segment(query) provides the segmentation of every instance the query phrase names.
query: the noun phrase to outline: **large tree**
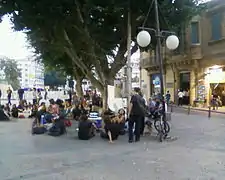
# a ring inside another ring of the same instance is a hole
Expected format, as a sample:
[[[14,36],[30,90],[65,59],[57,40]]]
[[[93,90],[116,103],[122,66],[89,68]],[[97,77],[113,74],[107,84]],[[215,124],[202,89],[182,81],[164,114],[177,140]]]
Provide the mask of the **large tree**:
[[[5,81],[10,85],[11,85],[14,90],[16,90],[20,88],[20,84],[19,77],[21,77],[21,73],[17,66],[17,64],[15,60],[7,58],[1,58],[0,61],[0,70],[2,70],[4,72],[5,76]]]
[[[105,1],[101,0],[39,0],[12,0],[10,1],[1,1],[1,7],[0,9],[1,15],[12,14],[12,19],[16,30],[25,30],[33,47],[37,50],[37,53],[41,55],[41,58],[59,62],[59,60],[66,56],[69,60],[70,64],[75,67],[74,72],[78,69],[91,81],[93,85],[97,87],[102,93],[106,101],[107,97],[107,85],[112,82],[117,72],[125,65],[126,61],[124,55],[127,49],[127,20],[128,8],[131,12],[132,40],[135,41],[138,26],[141,26],[146,19],[147,12],[150,12],[145,24],[151,27],[155,26],[154,10],[149,11],[149,7],[153,0],[143,0],[139,2],[134,0],[109,0]],[[197,8],[196,4],[196,0],[159,0],[159,4],[161,15],[160,21],[162,29],[168,29],[172,28],[179,31],[184,23],[188,21],[195,13]],[[136,43],[133,49],[133,53],[137,48]],[[110,56],[113,61],[108,61]],[[64,65],[64,62],[59,63]]]
[[[62,74],[54,70],[50,71],[45,71],[44,76],[44,85],[46,86],[50,86],[51,89],[52,87],[52,89],[56,87],[63,86],[67,85],[66,84],[66,77],[64,76],[62,76]]]

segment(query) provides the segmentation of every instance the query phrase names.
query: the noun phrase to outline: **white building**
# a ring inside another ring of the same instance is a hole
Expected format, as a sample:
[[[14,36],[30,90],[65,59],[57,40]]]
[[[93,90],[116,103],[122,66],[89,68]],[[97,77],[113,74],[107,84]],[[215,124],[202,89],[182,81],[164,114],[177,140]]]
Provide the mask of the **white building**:
[[[44,88],[44,66],[40,63],[36,62],[35,60],[29,59],[21,59],[17,60],[18,67],[21,71],[21,78],[19,78],[20,82],[22,88]]]

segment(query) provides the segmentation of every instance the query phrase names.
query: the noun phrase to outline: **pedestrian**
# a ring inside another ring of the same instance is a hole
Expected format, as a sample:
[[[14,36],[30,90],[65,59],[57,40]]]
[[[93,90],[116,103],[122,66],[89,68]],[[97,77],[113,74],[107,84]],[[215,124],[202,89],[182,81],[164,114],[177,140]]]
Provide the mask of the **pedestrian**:
[[[37,103],[38,105],[41,100],[42,98],[41,90],[39,88],[37,91]]]
[[[70,104],[72,101],[72,91],[70,90],[68,92],[69,100]]]
[[[145,122],[145,115],[147,114],[143,114],[141,118],[140,130],[140,134],[143,135],[144,134]],[[139,94],[141,97],[141,103],[140,101],[141,105],[146,109],[147,112],[147,109],[146,102],[143,96],[143,94],[140,90]]]
[[[45,90],[44,97],[45,100],[47,100],[48,93],[46,88]]]
[[[2,92],[0,88],[0,90],[0,104],[1,106],[1,102]]]
[[[142,98],[139,93],[140,93],[140,88],[134,88],[135,93],[136,94],[132,95],[129,108],[128,114],[129,120],[128,119],[129,131],[129,143],[132,143],[134,139],[133,138],[134,134],[133,129],[135,123],[135,142],[141,141],[140,140],[140,131],[141,121],[143,117],[143,116],[146,112],[145,108],[142,103],[143,102]]]
[[[183,105],[183,101],[184,95],[183,91],[179,91],[178,96],[178,106],[182,106]]]
[[[22,88],[18,89],[19,102],[20,101],[22,101],[23,100],[24,90]]]
[[[8,87],[7,94],[8,101],[8,105],[12,105],[11,102],[12,90],[11,91],[10,87]]]
[[[33,88],[33,105],[36,105],[37,103],[37,93],[36,88]]]
[[[169,91],[167,91],[166,95],[165,99],[166,97],[166,101],[167,105],[169,105],[171,97],[171,95]]]

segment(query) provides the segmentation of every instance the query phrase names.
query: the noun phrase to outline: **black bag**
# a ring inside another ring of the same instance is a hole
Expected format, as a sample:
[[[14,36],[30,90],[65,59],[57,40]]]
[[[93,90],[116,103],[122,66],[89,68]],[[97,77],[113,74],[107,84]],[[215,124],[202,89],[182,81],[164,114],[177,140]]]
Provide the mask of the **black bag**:
[[[146,105],[142,104],[142,101],[141,103],[140,98],[137,98],[137,103],[141,111],[144,116],[148,114],[148,111]]]
[[[32,130],[32,134],[44,134],[46,131],[47,130],[43,127],[33,127]]]
[[[61,121],[57,121],[49,130],[48,136],[49,135],[54,136],[58,136],[62,135],[66,133],[66,128],[64,124],[65,123]]]

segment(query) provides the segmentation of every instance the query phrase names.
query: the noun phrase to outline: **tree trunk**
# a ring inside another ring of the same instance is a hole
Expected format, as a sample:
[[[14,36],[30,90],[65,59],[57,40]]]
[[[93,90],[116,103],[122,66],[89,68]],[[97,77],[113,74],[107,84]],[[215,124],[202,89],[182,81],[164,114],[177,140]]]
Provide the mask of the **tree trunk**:
[[[75,86],[77,95],[80,97],[83,97],[84,93],[83,95],[82,83],[82,79],[81,78],[77,78],[76,76],[76,85]]]
[[[106,83],[103,88],[103,92],[100,93],[102,93],[103,105],[103,111],[108,109],[108,86]]]

